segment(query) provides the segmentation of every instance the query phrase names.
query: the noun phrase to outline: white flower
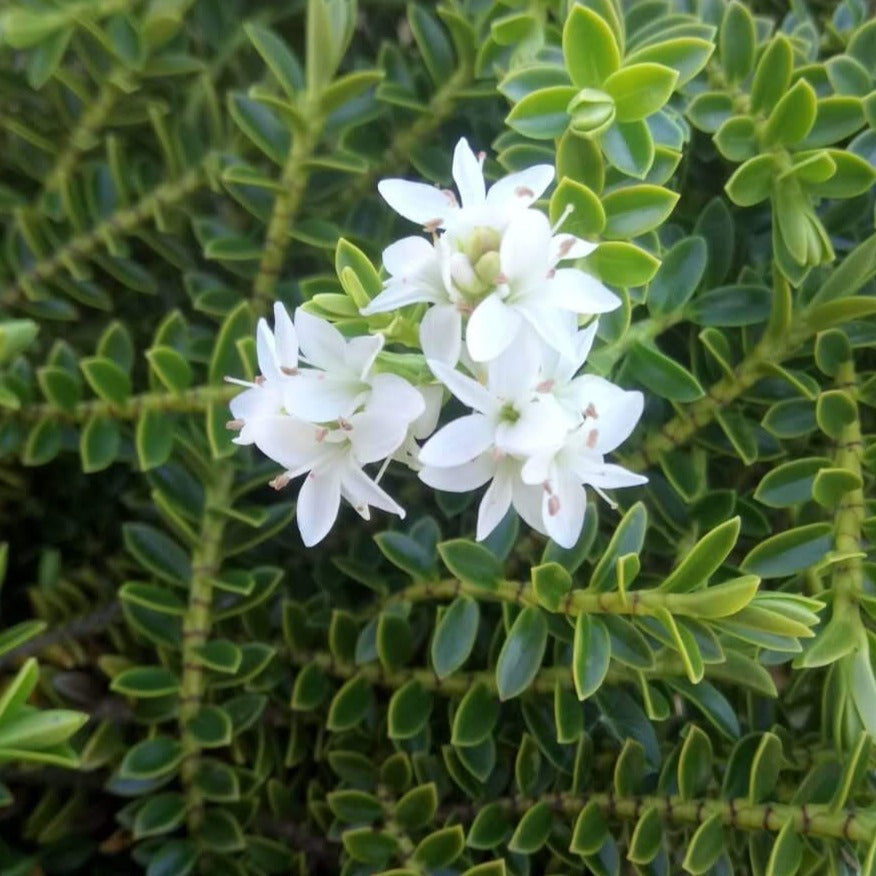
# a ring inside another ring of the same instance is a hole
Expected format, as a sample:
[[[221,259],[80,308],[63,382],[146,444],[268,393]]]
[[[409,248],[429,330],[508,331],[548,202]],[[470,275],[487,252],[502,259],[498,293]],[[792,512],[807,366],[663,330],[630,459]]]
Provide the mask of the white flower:
[[[342,496],[363,516],[368,520],[371,506],[404,516],[404,510],[362,470],[364,466],[393,458],[409,439],[409,433],[422,434],[415,425],[427,410],[424,395],[400,376],[389,373],[373,373],[374,363],[383,343],[382,336],[346,339],[329,323],[297,309],[294,325],[280,304],[275,306],[275,332],[272,336],[264,320],[259,323],[257,339],[260,378],[230,403],[235,419],[230,425],[241,430],[237,443],[252,443],[287,470],[271,483],[279,489],[301,474],[307,475],[298,497],[296,515],[304,543],[309,546],[323,539],[335,521]],[[300,344],[301,358],[313,367],[299,367],[298,352]]]
[[[378,191],[392,208],[405,218],[420,225],[427,231],[436,231],[459,218],[461,210],[481,209],[483,218],[490,217],[500,221],[516,208],[527,207],[541,196],[553,180],[554,170],[551,165],[537,165],[507,176],[493,184],[487,193],[482,168],[485,155],[475,156],[465,138],[461,138],[455,147],[452,166],[452,175],[459,192],[459,201],[452,190],[442,190],[430,185],[399,179],[383,179],[378,185]]]
[[[478,519],[477,538],[484,539],[500,521],[512,503],[524,519],[540,530],[540,487],[526,484],[521,477],[522,464],[528,455],[560,443],[576,421],[550,394],[536,392],[540,366],[535,340],[528,340],[520,349],[508,352],[488,365],[486,386],[440,362],[430,361],[430,368],[458,399],[473,409],[472,413],[452,421],[437,432],[420,450],[420,462],[424,465],[419,478],[437,489],[460,492],[471,490],[492,481],[481,502]]]
[[[498,525],[511,504],[530,526],[569,549],[581,534],[586,508],[585,484],[593,487],[603,496],[602,489],[643,484],[646,478],[604,461],[604,456],[627,438],[641,415],[644,401],[640,392],[625,392],[597,375],[575,375],[588,354],[596,333],[595,323],[572,337],[575,359],[567,359],[529,335],[486,367],[485,385],[437,361],[428,363],[437,377],[473,412],[444,426],[421,448],[421,480],[438,489],[463,493],[491,482],[478,508],[477,539],[482,540]]]
[[[257,353],[260,375],[254,383],[225,378],[230,381],[248,388],[230,401],[230,407],[233,418],[228,424],[230,428],[239,430],[239,434],[233,439],[234,443],[245,445],[254,443],[261,425],[265,419],[279,414],[284,408],[284,385],[298,370],[298,340],[294,325],[283,305],[277,301],[274,306],[275,330],[271,332],[265,319],[260,319],[257,328]]]
[[[645,484],[648,478],[604,461],[604,455],[619,446],[630,434],[641,416],[644,400],[639,391],[625,391],[596,375],[585,375],[573,381],[575,394],[584,411],[584,419],[566,435],[561,445],[533,453],[522,467],[522,479],[529,484],[541,484],[543,488],[542,509],[542,523],[547,534],[562,547],[570,547],[575,544],[582,528],[586,509],[585,485],[591,486],[606,499],[603,490]]]
[[[389,277],[382,292],[361,312],[365,315],[390,311],[415,303],[433,304],[420,323],[420,342],[426,357],[453,365],[459,360],[464,319],[469,319],[465,333],[468,352],[475,361],[491,361],[513,344],[522,331],[531,329],[568,358],[575,355],[569,341],[577,326],[577,315],[609,312],[621,302],[593,277],[575,268],[557,268],[559,261],[584,257],[595,249],[595,245],[568,234],[555,235],[545,215],[527,208],[549,185],[554,171],[545,164],[500,179],[486,194],[480,164],[463,139],[454,151],[454,177],[461,192],[461,208],[452,196],[422,184],[390,179],[380,184],[380,191],[391,205],[404,216],[421,222],[437,236],[432,243],[421,237],[407,237],[389,246],[382,255]],[[444,211],[427,222],[423,217],[440,209]]]

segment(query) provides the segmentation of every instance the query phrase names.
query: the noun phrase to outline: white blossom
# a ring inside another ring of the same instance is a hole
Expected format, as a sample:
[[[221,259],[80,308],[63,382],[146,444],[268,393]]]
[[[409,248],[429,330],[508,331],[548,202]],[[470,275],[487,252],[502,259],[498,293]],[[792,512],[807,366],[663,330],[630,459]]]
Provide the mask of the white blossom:
[[[321,540],[333,526],[343,497],[367,520],[372,506],[403,516],[405,511],[363,470],[364,466],[390,459],[415,435],[424,434],[414,426],[427,410],[424,395],[399,375],[373,371],[384,340],[381,336],[346,339],[334,326],[298,308],[293,325],[282,305],[275,305],[275,330],[272,335],[264,319],[258,324],[257,343],[260,377],[230,403],[235,419],[228,425],[241,431],[237,443],[253,443],[266,455],[286,469],[271,484],[280,489],[299,476],[306,475],[297,500],[296,515],[303,542],[309,546]]]
[[[595,245],[569,234],[555,234],[544,214],[528,208],[552,181],[553,169],[543,164],[501,179],[486,192],[481,166],[463,138],[454,152],[453,174],[461,195],[461,207],[453,194],[402,180],[384,180],[378,188],[394,209],[433,232],[434,241],[412,235],[395,242],[384,251],[383,258],[389,277],[382,292],[361,312],[365,315],[395,310],[413,303],[431,304],[420,325],[420,341],[427,358],[454,364],[459,360],[464,324],[467,350],[473,360],[485,362],[497,357],[525,332],[534,332],[565,356],[574,357],[570,341],[576,329],[578,316],[604,313],[619,306],[620,300],[597,280],[578,268],[558,268],[562,260],[583,258],[595,249]]]

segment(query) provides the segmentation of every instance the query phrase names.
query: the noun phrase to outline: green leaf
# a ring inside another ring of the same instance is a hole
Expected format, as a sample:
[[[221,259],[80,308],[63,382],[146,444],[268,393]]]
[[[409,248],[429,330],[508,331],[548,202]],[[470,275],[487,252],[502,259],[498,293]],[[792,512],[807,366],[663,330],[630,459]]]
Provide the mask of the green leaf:
[[[330,690],[328,680],[322,667],[314,661],[305,665],[296,676],[291,699],[291,708],[295,711],[311,711],[317,708],[328,695]]]
[[[455,861],[463,851],[465,847],[465,834],[461,825],[454,825],[431,833],[419,842],[413,853],[413,860],[422,866],[432,869],[447,867]]]
[[[768,118],[762,134],[764,143],[769,146],[777,145],[786,146],[797,144],[807,136],[815,123],[817,98],[814,89],[805,79],[799,79],[795,85],[781,97]]]
[[[568,208],[573,209],[563,223],[563,231],[580,237],[589,238],[597,236],[601,233],[605,225],[606,218],[600,199],[590,188],[574,179],[563,178],[550,198],[550,218],[552,223],[557,224]]]
[[[701,325],[725,327],[731,327],[755,324],[766,320],[770,313],[773,294],[769,287],[752,284],[740,284],[716,288],[696,297],[690,304],[687,311],[691,319]]]
[[[690,372],[655,348],[636,342],[632,347],[625,362],[625,373],[659,396],[675,401],[690,402],[702,397],[704,393],[702,386]]]
[[[225,809],[211,808],[205,811],[199,832],[199,838],[208,851],[219,853],[227,853],[241,850],[246,847],[246,842],[241,828],[235,816]]]
[[[836,440],[840,440],[845,429],[855,423],[858,417],[857,405],[852,397],[843,390],[829,390],[820,394],[816,403],[816,421],[820,429],[828,436]]]
[[[645,250],[632,244],[624,242],[609,241],[601,243],[596,250],[586,258],[586,264],[604,283],[625,288],[642,286],[653,278],[660,265],[659,260]]]
[[[744,570],[765,578],[782,577],[795,574],[819,563],[833,546],[832,525],[825,523],[814,523],[790,529],[768,538],[750,551],[741,564]]]
[[[508,850],[516,853],[529,855],[535,853],[547,842],[553,823],[553,815],[550,805],[546,800],[537,803],[524,813],[508,843]]]
[[[29,432],[25,445],[22,451],[22,461],[25,465],[32,466],[44,465],[56,457],[61,450],[63,436],[61,424],[57,419],[49,415],[45,415],[39,419]]]
[[[583,700],[595,693],[603,683],[609,669],[611,653],[611,643],[607,629],[599,618],[581,612],[577,617],[573,645],[572,668],[574,687],[579,700]]]
[[[238,345],[239,340],[250,338],[254,332],[251,306],[246,302],[242,302],[238,306],[231,310],[225,318],[214,345],[209,367],[209,383],[214,384],[222,383],[226,376],[239,376],[245,366]],[[228,419],[225,415],[222,419],[223,424]],[[228,410],[223,405],[223,412]]]
[[[748,802],[752,804],[759,803],[770,798],[773,793],[783,761],[783,753],[781,740],[774,734],[768,732],[763,735],[752,760],[749,783]]]
[[[707,249],[705,241],[700,237],[686,237],[678,241],[663,255],[661,265],[650,284],[647,299],[648,308],[653,315],[665,315],[679,311],[693,295],[700,283],[706,268],[707,258]]]
[[[848,493],[860,489],[863,485],[863,481],[859,473],[842,468],[836,467],[824,467],[816,474],[812,488],[812,495],[816,502],[828,509],[834,509],[841,503]]]
[[[729,198],[736,204],[743,207],[752,206],[766,200],[771,194],[773,181],[777,175],[778,167],[774,154],[769,153],[756,156],[747,160],[735,171],[726,184],[725,189]]]
[[[393,813],[393,818],[408,832],[419,830],[431,823],[437,810],[439,802],[437,787],[433,781],[414,788],[407,792],[397,801]]]
[[[404,666],[411,659],[413,648],[413,639],[410,625],[406,619],[400,615],[389,611],[384,611],[379,615],[376,634],[376,645],[378,657],[384,669],[391,672]]]
[[[440,618],[436,625],[431,647],[432,664],[438,678],[442,679],[453,673],[463,665],[470,655],[476,639],[480,616],[479,604],[473,598],[463,595],[454,600]]]
[[[526,606],[520,613],[511,628],[499,654],[496,669],[497,690],[500,700],[507,700],[520,694],[531,684],[541,665],[547,642],[548,628],[546,619],[541,609],[534,606]]]
[[[487,590],[495,590],[503,579],[502,565],[486,547],[465,539],[455,539],[438,544],[438,551],[445,565],[453,575],[468,584]]]
[[[357,790],[348,789],[330,792],[326,796],[326,801],[333,814],[341,821],[349,824],[370,823],[377,821],[383,817],[383,809],[379,799],[372,794]]]
[[[271,30],[248,21],[243,27],[246,35],[270,70],[283,90],[289,98],[294,100],[304,85],[300,64],[285,43]]]
[[[692,724],[687,726],[687,732],[680,752],[677,771],[679,794],[683,800],[689,800],[701,796],[707,789],[712,777],[712,768],[713,754],[711,742],[707,734],[696,725]]]
[[[800,144],[802,148],[813,149],[833,145],[851,136],[865,125],[861,98],[848,96],[831,96],[818,98],[814,123],[804,140]]]
[[[126,548],[144,568],[159,578],[181,586],[187,586],[192,573],[188,555],[179,545],[154,527],[140,523],[128,523],[123,526],[123,537]]]
[[[605,130],[600,139],[600,145],[609,163],[623,173],[638,179],[644,179],[653,166],[655,158],[655,147],[653,137],[647,123],[643,120],[635,121],[617,121]]]
[[[241,648],[229,640],[219,639],[213,639],[196,647],[193,652],[198,662],[212,670],[226,674],[235,674],[241,666],[243,659],[243,652]]]
[[[662,848],[663,842],[663,835],[662,820],[659,809],[655,804],[645,809],[637,823],[629,842],[628,860],[637,864],[648,864],[656,858]]]
[[[729,93],[707,91],[696,95],[691,101],[687,108],[687,115],[693,125],[700,130],[713,135],[734,113],[734,106],[732,97]]]
[[[645,507],[641,502],[636,502],[626,513],[618,525],[607,547],[592,573],[589,586],[592,591],[603,592],[614,589],[617,584],[617,563],[620,558],[628,554],[638,554],[642,549],[648,522],[648,516]]]
[[[146,356],[153,371],[165,387],[173,393],[178,394],[189,388],[192,384],[193,376],[192,370],[187,360],[173,347],[159,345],[152,348],[146,352]]]
[[[792,876],[797,873],[803,858],[803,846],[792,818],[788,818],[776,837],[764,876]]]
[[[351,729],[360,723],[365,717],[373,702],[373,692],[370,685],[361,673],[348,680],[337,692],[331,703],[325,725],[331,730],[335,732]]]
[[[432,711],[433,699],[428,690],[416,679],[411,679],[396,691],[390,699],[387,716],[388,734],[391,739],[408,739],[417,735],[424,727],[428,721]]]
[[[164,696],[175,693],[180,690],[180,681],[177,675],[167,668],[155,666],[143,666],[124,670],[113,678],[110,687],[113,691],[137,698],[148,698]]]
[[[752,85],[750,98],[752,111],[768,114],[787,92],[790,85],[794,63],[792,46],[786,36],[780,33],[775,35],[762,54],[757,66]]]
[[[723,122],[714,135],[713,140],[719,152],[730,161],[743,162],[754,157],[759,154],[759,148],[757,140],[757,128],[753,117],[745,115],[732,117]]]
[[[741,523],[740,517],[736,516],[714,528],[697,542],[686,554],[679,565],[660,584],[659,589],[666,592],[682,593],[694,590],[705,585],[711,577],[721,566],[735,545],[739,535]]]
[[[579,814],[574,827],[570,847],[570,851],[582,856],[594,855],[602,848],[608,835],[608,828],[600,807],[596,800],[590,800],[584,807]]]
[[[41,389],[48,402],[68,412],[74,411],[77,404],[81,399],[81,383],[78,376],[61,367],[44,366],[37,370],[37,378]]]
[[[657,63],[626,63],[623,67],[610,75],[600,87],[614,99],[617,121],[622,122],[631,122],[641,120],[654,113],[665,105],[672,94],[679,77],[678,71]]]
[[[506,118],[506,122],[511,128],[528,137],[535,139],[551,139],[561,136],[569,125],[569,115],[567,108],[570,102],[576,95],[576,88],[569,86],[553,86],[532,92],[517,103]]]
[[[397,852],[398,846],[397,840],[388,833],[376,831],[369,827],[364,827],[342,832],[341,839],[345,849],[352,859],[368,864],[383,865]]]
[[[600,87],[605,80],[620,67],[621,57],[620,51],[611,28],[597,12],[581,4],[575,4],[566,19],[562,37],[563,51],[567,68],[574,84],[580,88],[589,87]]]
[[[227,713],[218,706],[204,705],[199,709],[197,713],[186,725],[186,729],[203,748],[220,747],[230,744],[232,736],[232,725],[231,720]]]
[[[507,839],[511,829],[502,804],[498,802],[492,802],[479,809],[470,827],[466,843],[471,848],[481,850],[493,849]]]
[[[723,822],[723,816],[721,812],[716,812],[706,818],[693,835],[688,845],[683,864],[684,869],[695,876],[708,873],[720,857],[725,848],[725,840]]]
[[[452,45],[444,29],[423,7],[411,3],[408,7],[407,19],[422,59],[434,83],[438,86],[442,85],[454,75],[457,65]]]
[[[741,81],[752,71],[754,65],[757,41],[755,21],[750,11],[736,0],[732,0],[726,7],[719,31],[718,38],[719,57],[727,79],[730,85]]]
[[[673,210],[680,196],[664,188],[648,184],[636,184],[611,192],[603,198],[603,205],[606,215],[606,226],[603,235],[608,238],[634,238],[661,225]]]
[[[137,743],[128,750],[119,768],[119,772],[122,777],[132,779],[154,779],[168,774],[176,769],[183,757],[183,747],[179,741],[163,736],[157,736]]]
[[[187,840],[171,840],[161,844],[150,859],[146,871],[146,876],[186,876],[194,870],[199,858],[199,852],[194,843]]]
[[[8,683],[0,696],[0,719],[6,720],[14,713],[18,711],[31,695],[39,681],[39,670],[37,660],[32,657],[26,660],[13,679]]]
[[[167,414],[157,410],[146,408],[141,414],[137,422],[135,442],[139,464],[142,471],[147,471],[165,464],[170,457],[172,451],[175,431],[173,421],[169,419]]]
[[[186,806],[186,801],[184,796],[178,792],[164,792],[147,799],[143,806],[139,809],[134,819],[132,831],[135,839],[141,839],[145,837],[161,835],[175,830],[185,820]]]
[[[397,531],[388,531],[374,535],[374,539],[381,552],[396,566],[404,571],[416,581],[423,580],[433,580],[437,577],[434,557],[417,541],[409,536]]]
[[[96,394],[102,399],[110,404],[122,406],[126,402],[132,391],[131,378],[111,359],[97,356],[84,358],[80,362],[80,366],[87,381]]]
[[[471,746],[478,745],[490,736],[498,718],[499,712],[499,703],[495,695],[485,683],[479,682],[471,686],[460,702],[453,720],[451,742],[458,746]]]
[[[676,87],[680,87],[695,77],[705,66],[714,51],[715,46],[710,40],[694,37],[679,37],[643,46],[628,54],[625,59],[626,63],[632,64],[646,62],[653,62],[672,69],[678,73]]]

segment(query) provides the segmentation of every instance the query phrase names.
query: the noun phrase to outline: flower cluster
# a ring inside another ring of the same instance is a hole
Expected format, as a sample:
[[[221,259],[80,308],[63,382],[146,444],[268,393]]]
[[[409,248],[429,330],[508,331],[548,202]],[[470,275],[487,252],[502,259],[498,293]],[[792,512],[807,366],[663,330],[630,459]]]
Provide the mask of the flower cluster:
[[[364,317],[422,303],[429,304],[420,324],[420,346],[436,383],[417,387],[379,366],[383,335],[345,338],[334,326],[298,308],[293,322],[281,304],[276,306],[274,333],[262,319],[256,340],[261,376],[232,402],[232,427],[239,430],[238,443],[253,444],[287,470],[271,483],[279,488],[306,473],[297,504],[298,525],[306,545],[314,544],[329,532],[344,497],[367,520],[371,506],[403,516],[403,510],[363,468],[397,459],[418,471],[422,482],[444,491],[469,491],[489,483],[478,510],[477,539],[486,538],[512,506],[529,525],[569,548],[580,535],[586,508],[586,484],[597,491],[641,484],[645,479],[603,459],[628,437],[642,413],[643,398],[595,375],[579,374],[596,336],[597,316],[621,305],[616,296],[582,268],[559,265],[588,255],[596,245],[552,227],[545,215],[532,206],[552,182],[553,168],[544,164],[505,177],[486,189],[482,156],[475,156],[464,139],[456,146],[452,168],[459,194],[395,178],[379,183],[380,194],[402,216],[420,225],[429,236],[409,236],[390,245],[382,255],[388,278],[381,293],[362,310]],[[471,411],[436,431],[444,388]]]

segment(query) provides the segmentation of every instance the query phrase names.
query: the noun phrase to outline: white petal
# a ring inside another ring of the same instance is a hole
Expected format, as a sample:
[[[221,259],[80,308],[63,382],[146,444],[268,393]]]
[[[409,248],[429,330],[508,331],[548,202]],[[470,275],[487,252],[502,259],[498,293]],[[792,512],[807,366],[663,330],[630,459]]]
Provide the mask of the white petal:
[[[280,415],[282,408],[282,396],[277,388],[277,384],[267,382],[248,389],[231,399],[229,406],[233,418],[246,421]]]
[[[474,154],[465,138],[461,138],[455,147],[452,165],[452,174],[458,190],[462,204],[467,208],[482,205],[485,201],[485,187],[481,161]]]
[[[580,475],[584,482],[593,486],[606,489],[636,486],[647,483],[647,477],[627,470],[620,466],[608,463],[602,463],[588,468],[584,472],[580,467],[576,468],[576,473]]]
[[[640,418],[643,410],[644,400],[642,393],[635,391],[624,391],[609,381],[596,375],[585,375],[574,381],[576,395],[583,411],[590,409],[595,412],[595,416],[591,413],[586,428],[595,429],[597,434],[591,442],[591,449],[598,453],[602,454],[612,451],[628,438]]]
[[[560,233],[553,237],[550,244],[550,257],[551,265],[566,259],[574,259],[583,258],[595,251],[598,245],[573,235]]]
[[[501,355],[489,362],[487,368],[489,389],[500,400],[530,401],[534,397],[539,379],[539,367],[542,357],[540,340],[529,329],[525,323],[521,326],[524,330],[517,333],[514,343],[505,350]]]
[[[557,270],[553,278],[544,285],[544,302],[553,306],[573,311],[577,313],[590,314],[609,312],[618,308],[623,302],[595,278],[578,269],[567,268]]]
[[[378,182],[378,191],[390,207],[405,218],[422,226],[440,225],[448,215],[458,208],[447,194],[434,186],[400,179],[387,179]]]
[[[274,303],[274,333],[277,361],[280,366],[289,369],[297,369],[298,361],[298,341],[293,322],[285,306],[279,302]]]
[[[349,435],[356,461],[362,465],[383,460],[393,454],[403,443],[407,434],[407,423],[388,421],[381,411],[365,411],[353,415],[349,421],[351,428]]]
[[[428,310],[421,321],[419,334],[422,351],[428,360],[441,361],[452,367],[458,362],[461,350],[462,318],[458,309],[451,305],[436,305]]]
[[[496,358],[511,345],[520,327],[521,321],[519,314],[514,309],[507,306],[495,292],[481,302],[470,316],[466,330],[466,343],[470,354],[475,361],[489,361]]]
[[[429,466],[425,467],[419,472],[419,476],[422,481],[433,488],[449,492],[468,492],[481,486],[491,478],[495,470],[496,466],[491,454],[484,454],[476,459],[458,466],[444,467]]]
[[[449,467],[471,461],[492,446],[494,438],[494,426],[487,417],[479,413],[473,413],[450,422],[429,439],[420,451],[420,461],[423,465]]]
[[[336,519],[340,505],[341,466],[331,466],[309,473],[304,482],[298,496],[296,511],[297,522],[304,544],[309,547],[321,541],[330,530]]]
[[[421,394],[424,401],[424,410],[410,426],[413,437],[421,440],[427,438],[434,432],[440,415],[443,399],[443,387],[436,384],[417,387],[417,391]]]
[[[394,311],[414,303],[435,302],[447,301],[447,296],[442,284],[438,286],[426,285],[418,280],[404,278],[399,280],[392,280],[386,283],[382,291],[365,307],[360,309],[360,313],[366,316],[378,313]]]
[[[373,411],[380,414],[387,422],[394,421],[403,424],[405,428],[423,413],[425,407],[424,396],[405,379],[392,373],[380,373],[371,378],[371,394],[366,403],[366,411]]]
[[[536,401],[518,409],[518,418],[515,423],[505,422],[499,423],[495,430],[495,443],[498,448],[515,455],[525,455],[549,448],[558,448],[563,444],[571,424],[571,419],[552,396],[544,395]]]
[[[432,372],[448,389],[454,396],[466,405],[485,414],[492,414],[498,411],[499,403],[488,389],[475,380],[460,373],[442,362],[434,360],[428,360],[429,367]]]
[[[576,319],[571,312],[551,307],[539,306],[537,304],[525,303],[517,306],[518,311],[532,328],[545,342],[549,346],[559,352],[561,356],[569,360],[575,360],[576,356],[574,342]]]
[[[558,451],[554,448],[549,448],[533,454],[528,457],[522,467],[521,478],[524,483],[532,485],[540,485],[556,477],[556,467],[555,462]]]
[[[346,344],[345,359],[347,367],[351,373],[357,375],[360,379],[365,380],[368,373],[371,369],[377,356],[384,345],[384,335],[378,334],[351,338]]]
[[[512,494],[512,481],[501,467],[496,473],[482,499],[479,507],[476,532],[476,539],[480,541],[486,538],[501,521],[507,512],[511,504]]]
[[[368,385],[358,380],[341,375],[337,376],[311,369],[307,369],[285,382],[283,388],[286,409],[295,417],[317,423],[325,423],[350,416],[368,395]]]
[[[341,485],[341,491],[358,513],[365,515],[369,505],[402,517],[406,516],[404,509],[360,469],[353,464],[344,469]]]
[[[384,250],[382,256],[384,268],[391,275],[412,275],[426,263],[436,258],[435,248],[425,237],[411,236],[399,240],[393,243]]]
[[[258,322],[256,335],[257,351],[257,356],[260,373],[269,380],[279,380],[280,373],[278,369],[274,336],[271,332],[265,319],[261,318]]]
[[[543,534],[547,535],[542,519],[542,503],[543,489],[541,485],[535,486],[524,483],[518,478],[512,482],[512,500],[514,507],[523,520],[534,530]]]
[[[568,549],[575,545],[582,529],[587,505],[585,488],[566,476],[559,484],[554,485],[554,491],[551,495],[545,491],[542,500],[542,520],[549,536],[560,546]]]
[[[527,207],[541,196],[554,179],[554,168],[550,165],[537,165],[521,171],[511,174],[498,181],[492,185],[487,195],[487,204],[492,207],[503,209],[514,206]]]
[[[311,365],[326,370],[344,369],[346,344],[343,335],[330,323],[307,312],[299,306],[295,315],[295,325],[302,354]]]
[[[550,260],[550,252],[551,230],[549,221],[543,213],[533,210],[523,210],[513,216],[503,236],[500,246],[500,261],[502,273],[507,277],[513,295],[534,286],[540,287],[545,283],[548,272],[552,266]]]
[[[289,416],[279,416],[263,420],[259,435],[255,443],[264,454],[286,468],[294,470],[304,465],[311,467],[317,464],[326,454],[336,452],[319,440],[320,431],[318,427],[301,421]]]

